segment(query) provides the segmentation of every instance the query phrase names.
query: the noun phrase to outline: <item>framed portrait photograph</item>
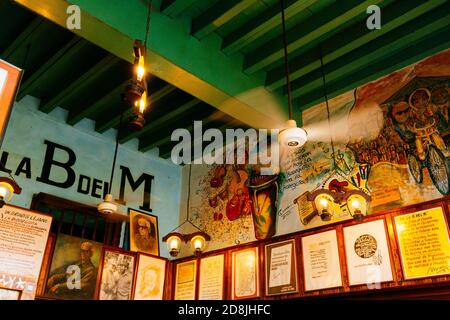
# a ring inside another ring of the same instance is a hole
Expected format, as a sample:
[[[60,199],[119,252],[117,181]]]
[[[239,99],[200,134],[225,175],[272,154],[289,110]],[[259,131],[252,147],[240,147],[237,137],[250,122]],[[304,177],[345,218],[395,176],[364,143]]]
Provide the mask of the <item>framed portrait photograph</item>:
[[[0,301],[11,300],[20,300],[21,295],[22,291],[21,290],[9,289],[0,287]]]
[[[117,248],[103,247],[102,265],[98,290],[98,300],[131,300],[132,291],[135,266],[135,255],[123,250]]]
[[[305,291],[321,290],[322,289],[334,288],[342,286],[342,279],[339,255],[337,235],[336,230],[331,230],[302,237],[301,241],[302,245],[302,252],[304,275],[304,283]]]
[[[223,300],[224,282],[224,268],[225,258],[224,254],[218,254],[207,257],[201,258],[200,263],[199,288],[199,300]]]
[[[144,254],[138,254],[134,289],[133,300],[163,300],[164,292],[165,278],[167,261],[166,259]]]
[[[195,300],[196,290],[197,264],[197,260],[191,260],[186,262],[178,263],[176,266],[175,285],[174,300]]]
[[[407,214],[402,214],[395,216],[395,231],[400,252],[403,275],[406,280],[427,277],[445,275],[450,274],[450,244],[449,229],[442,207],[437,207]]]
[[[49,273],[46,281],[45,296],[52,298],[75,300],[91,300],[95,298],[96,286],[102,248],[102,244],[97,242],[67,235],[59,234],[55,244]]]
[[[259,296],[259,263],[258,248],[256,247],[250,248],[232,252],[232,300],[254,298]]]
[[[367,284],[369,288],[378,288],[382,282],[386,282],[393,281],[390,256],[384,219],[373,221],[350,226],[343,228],[344,234],[344,239],[348,273],[349,279],[349,285],[358,285]]]
[[[156,216],[146,213],[141,212],[133,209],[129,209],[130,223],[130,250],[132,251],[145,253],[153,255],[159,256],[159,244],[158,221]]]
[[[295,239],[269,244],[265,246],[265,267],[266,287],[265,289],[266,295],[276,295],[294,293],[298,292],[297,270],[296,261],[296,254]]]

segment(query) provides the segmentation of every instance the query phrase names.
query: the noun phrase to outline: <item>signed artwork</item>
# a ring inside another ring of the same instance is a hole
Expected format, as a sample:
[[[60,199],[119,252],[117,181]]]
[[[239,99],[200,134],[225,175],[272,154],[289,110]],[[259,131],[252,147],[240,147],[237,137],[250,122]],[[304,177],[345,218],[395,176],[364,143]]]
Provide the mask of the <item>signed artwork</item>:
[[[134,295],[134,300],[163,300],[166,266],[167,260],[143,254],[139,254]]]
[[[253,298],[259,296],[259,274],[258,247],[251,248],[233,252],[232,257],[232,298],[236,300],[238,299]]]
[[[450,242],[448,225],[445,220],[444,213],[441,207],[437,207],[426,210],[395,216],[395,223],[396,231],[399,247],[400,247],[403,272],[405,279],[412,279],[433,276],[450,274]]]

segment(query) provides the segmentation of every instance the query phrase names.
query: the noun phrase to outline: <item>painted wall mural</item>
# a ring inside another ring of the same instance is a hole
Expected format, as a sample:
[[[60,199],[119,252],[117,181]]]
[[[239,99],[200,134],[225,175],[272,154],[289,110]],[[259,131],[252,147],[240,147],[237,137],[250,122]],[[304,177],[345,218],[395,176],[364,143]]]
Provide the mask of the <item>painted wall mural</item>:
[[[242,166],[228,165],[216,166],[196,165],[192,166],[190,202],[190,216],[193,222],[210,234],[212,238],[208,251],[251,241],[294,232],[346,220],[352,218],[346,205],[335,204],[334,213],[329,221],[323,221],[314,211],[312,202],[306,199],[307,194],[321,188],[339,192],[356,189],[371,195],[370,213],[431,200],[449,194],[450,184],[449,120],[450,50],[446,50],[403,69],[334,98],[329,101],[331,120],[328,124],[325,102],[303,111],[303,121],[308,132],[316,131],[312,140],[294,153],[280,155],[280,174],[275,176],[259,176],[256,171]]]

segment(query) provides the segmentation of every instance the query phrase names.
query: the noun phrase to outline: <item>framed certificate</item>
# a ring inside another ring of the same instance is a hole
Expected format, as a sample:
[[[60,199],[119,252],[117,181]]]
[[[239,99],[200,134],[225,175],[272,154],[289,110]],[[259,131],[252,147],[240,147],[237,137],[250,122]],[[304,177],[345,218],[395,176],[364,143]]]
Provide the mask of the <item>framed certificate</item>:
[[[232,299],[236,300],[239,299],[245,299],[257,297],[259,294],[259,271],[258,250],[257,246],[252,248],[245,249],[238,251],[234,251],[232,254]]]
[[[219,254],[203,258],[200,261],[199,289],[199,300],[223,300],[224,280],[224,254]]]
[[[190,260],[190,261],[179,263],[176,266],[175,287],[174,300],[195,300],[196,286],[197,260]]]
[[[302,251],[304,274],[304,279],[305,291],[320,290],[322,289],[333,288],[342,286],[342,279],[336,230],[327,231],[303,237],[301,240],[302,244]]]
[[[399,215],[394,217],[398,245],[400,249],[403,274],[405,279],[412,279],[450,274],[450,241],[448,228],[442,207],[437,207],[421,211]]]
[[[266,295],[276,295],[294,293],[298,292],[297,270],[296,261],[296,254],[295,239],[285,241],[266,245],[265,248],[265,257]]]
[[[375,220],[375,221],[344,227],[344,239],[349,281],[349,285],[358,285],[367,284],[369,289],[378,288],[380,283],[384,282],[393,281],[390,256],[387,240],[386,231],[384,220]]]

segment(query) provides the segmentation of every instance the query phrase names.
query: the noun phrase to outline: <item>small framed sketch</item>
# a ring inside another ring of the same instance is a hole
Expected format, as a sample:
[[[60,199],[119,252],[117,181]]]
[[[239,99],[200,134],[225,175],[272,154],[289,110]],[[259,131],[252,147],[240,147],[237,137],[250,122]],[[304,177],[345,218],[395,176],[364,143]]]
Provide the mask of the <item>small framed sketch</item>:
[[[442,207],[436,207],[421,211],[398,215],[394,219],[398,245],[400,249],[403,273],[405,280],[414,279],[433,276],[446,275],[450,274],[450,243],[449,230]]]
[[[276,295],[294,293],[298,292],[297,270],[296,261],[296,256],[295,239],[285,241],[266,245],[265,248],[265,265],[266,287],[265,289],[266,295]]]
[[[345,248],[349,280],[349,285],[358,285],[367,284],[370,289],[375,288],[379,288],[379,283],[393,281],[389,248],[388,247],[386,231],[384,220],[375,220],[375,221],[349,226],[343,228]]]
[[[342,280],[339,256],[337,235],[335,230],[332,230],[306,236],[301,238],[302,248],[305,291],[321,290],[322,289],[334,288],[342,286]]]
[[[259,296],[259,263],[258,248],[256,247],[250,248],[232,252],[232,300],[254,298]]]
[[[99,300],[131,300],[135,263],[135,256],[127,251],[116,248],[106,247],[103,249],[101,273],[99,284],[99,292],[98,296]]]
[[[20,300],[21,294],[22,293],[20,290],[8,289],[4,288],[0,288],[0,301],[9,300]]]
[[[142,212],[133,209],[129,209],[130,223],[130,250],[132,251],[145,253],[153,255],[159,256],[159,244],[158,223],[157,216]]]
[[[205,257],[200,260],[199,290],[199,300],[223,300],[224,280],[224,254],[212,255],[214,256]]]
[[[137,258],[137,264],[133,298],[135,300],[163,300],[165,278],[167,261],[165,259],[140,253]]]
[[[196,286],[197,260],[191,260],[186,262],[178,263],[176,266],[175,285],[174,300],[195,300]]]

